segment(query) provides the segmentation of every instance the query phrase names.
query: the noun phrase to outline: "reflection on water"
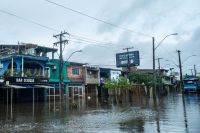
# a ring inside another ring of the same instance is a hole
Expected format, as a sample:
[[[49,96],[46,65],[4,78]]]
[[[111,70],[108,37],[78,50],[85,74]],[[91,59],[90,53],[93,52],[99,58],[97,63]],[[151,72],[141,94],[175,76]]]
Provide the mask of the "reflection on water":
[[[159,99],[153,100],[152,98],[138,97],[135,96],[127,101],[127,98],[123,98],[109,97],[109,99],[93,98],[89,100],[83,98],[79,98],[72,100],[67,99],[62,101],[57,100],[43,103],[17,103],[13,104],[11,114],[11,107],[4,104],[0,104],[0,132],[73,132],[129,132],[153,132],[151,133],[160,132],[195,132],[193,133],[200,132],[199,122],[200,124],[200,96],[195,94],[191,95],[171,94],[169,96],[163,97]]]

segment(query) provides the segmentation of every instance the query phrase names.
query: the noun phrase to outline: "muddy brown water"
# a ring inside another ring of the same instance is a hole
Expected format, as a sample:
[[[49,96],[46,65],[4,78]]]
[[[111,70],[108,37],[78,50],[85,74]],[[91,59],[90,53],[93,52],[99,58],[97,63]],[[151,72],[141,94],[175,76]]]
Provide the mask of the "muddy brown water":
[[[188,95],[176,94],[172,94],[153,100],[153,98],[139,97],[134,96],[130,99],[124,98],[121,99],[113,97],[109,97],[108,99],[92,98],[89,100],[85,98],[78,98],[73,100],[55,101],[48,102],[23,103],[14,103],[11,110],[11,106],[1,103],[0,106],[0,133],[11,132],[11,133],[22,132],[34,132],[41,133],[39,132],[49,133],[60,133],[64,132],[75,133],[81,132],[86,133],[97,132],[101,133],[140,132],[154,133],[157,132],[166,133],[164,132],[196,133],[200,133],[200,95],[192,94]]]

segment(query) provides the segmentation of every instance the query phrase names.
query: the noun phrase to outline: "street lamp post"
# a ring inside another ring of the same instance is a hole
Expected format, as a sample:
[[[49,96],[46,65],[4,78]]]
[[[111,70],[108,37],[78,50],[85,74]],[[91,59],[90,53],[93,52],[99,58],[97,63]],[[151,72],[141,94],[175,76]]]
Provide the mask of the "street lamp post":
[[[156,83],[156,78],[155,65],[155,51],[162,43],[167,37],[174,35],[178,35],[178,33],[174,33],[172,34],[166,35],[158,44],[155,48],[155,39],[156,38],[152,37],[153,44],[152,42],[153,46],[153,93],[154,95],[153,96],[155,97],[155,94],[156,90],[155,92],[156,88],[156,84],[155,81]]]
[[[78,52],[82,52],[82,50],[79,50],[72,52],[70,55],[67,59],[67,62],[72,56],[72,55]]]
[[[182,65],[184,63],[190,58],[194,56],[198,56],[196,55],[191,55],[189,56],[185,59],[183,60]]]

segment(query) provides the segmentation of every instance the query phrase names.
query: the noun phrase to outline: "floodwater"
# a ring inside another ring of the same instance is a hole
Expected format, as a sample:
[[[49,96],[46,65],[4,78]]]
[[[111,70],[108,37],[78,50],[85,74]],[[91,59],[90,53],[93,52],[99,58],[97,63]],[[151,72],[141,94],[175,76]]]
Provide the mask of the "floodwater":
[[[108,100],[96,98],[91,98],[89,101],[85,98],[79,98],[72,101],[67,99],[62,102],[58,100],[49,102],[38,102],[33,104],[31,103],[13,103],[13,106],[11,108],[10,103],[7,107],[6,103],[0,105],[0,132],[4,133],[7,132],[15,133],[18,132],[29,132],[27,133],[36,132],[58,133],[67,132],[71,133],[84,132],[88,133],[97,132],[104,133],[137,132],[143,132],[152,133],[159,132],[163,133],[167,132],[194,133],[200,133],[200,96],[195,94],[184,95],[180,94],[174,94],[174,93],[167,96],[161,97],[154,101],[153,98],[147,98],[140,96],[135,96],[131,98],[119,99],[111,96]]]

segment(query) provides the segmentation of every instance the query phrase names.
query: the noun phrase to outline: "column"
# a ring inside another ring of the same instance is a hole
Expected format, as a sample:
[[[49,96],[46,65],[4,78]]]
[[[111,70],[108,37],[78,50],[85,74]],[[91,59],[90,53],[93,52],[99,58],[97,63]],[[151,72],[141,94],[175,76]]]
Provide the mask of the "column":
[[[24,77],[24,58],[22,56],[22,65],[21,72],[21,76]]]
[[[13,76],[13,58],[12,56],[11,63],[11,75],[9,76]]]

